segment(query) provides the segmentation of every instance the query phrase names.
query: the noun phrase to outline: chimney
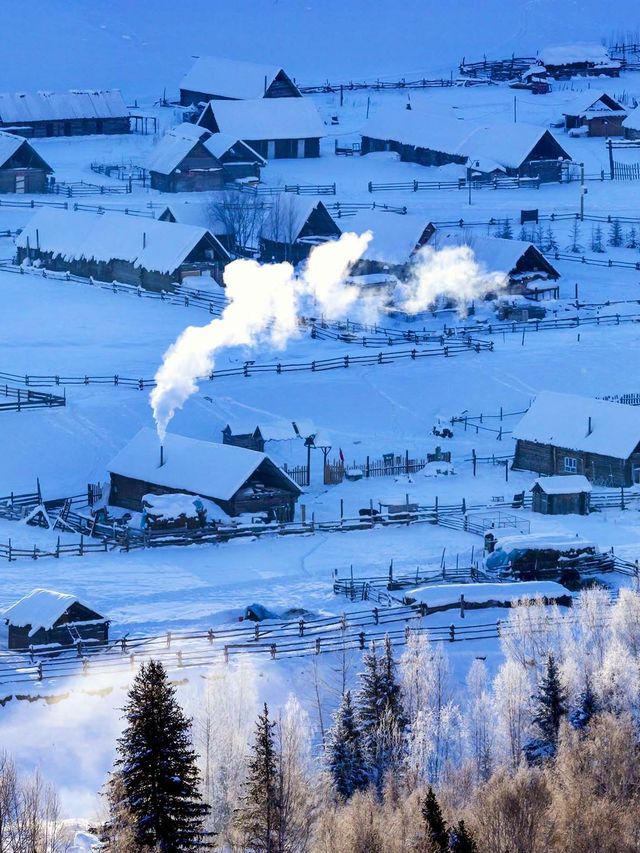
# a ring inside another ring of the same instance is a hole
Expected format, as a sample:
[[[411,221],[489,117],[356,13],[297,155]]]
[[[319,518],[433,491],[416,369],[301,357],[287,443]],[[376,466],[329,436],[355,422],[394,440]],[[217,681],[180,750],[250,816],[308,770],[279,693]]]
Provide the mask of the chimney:
[[[163,445],[160,445],[160,466],[158,467],[162,467],[164,464],[164,449]]]
[[[587,436],[589,436],[592,432],[592,419],[590,415],[588,418],[588,427]]]
[[[146,232],[147,231],[143,232],[143,249],[147,248],[146,247]]]

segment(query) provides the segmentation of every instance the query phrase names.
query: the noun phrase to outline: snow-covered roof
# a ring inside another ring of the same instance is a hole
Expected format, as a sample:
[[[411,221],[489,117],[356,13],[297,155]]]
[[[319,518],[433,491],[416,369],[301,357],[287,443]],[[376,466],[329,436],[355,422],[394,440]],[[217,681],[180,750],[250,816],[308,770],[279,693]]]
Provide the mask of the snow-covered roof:
[[[243,140],[266,140],[318,138],[324,136],[325,132],[324,124],[313,102],[306,98],[271,98],[267,99],[228,101],[210,101],[205,110],[212,112],[219,131]],[[204,112],[199,121],[203,121]]]
[[[628,459],[640,442],[640,408],[615,402],[549,391],[543,391],[538,394],[528,411],[513,430],[513,438],[544,444],[550,444],[560,448],[609,456],[619,459]],[[592,424],[589,433],[589,420]]]
[[[226,235],[230,229],[215,214],[214,206],[216,202],[215,197],[209,201],[193,201],[189,200],[172,202],[158,215],[159,220],[168,210],[177,224],[179,223],[207,228],[212,233],[219,236]]]
[[[38,121],[128,117],[129,113],[119,89],[110,90],[74,90],[66,92],[0,93],[0,120],[5,123],[9,122],[15,124]]]
[[[68,261],[83,259],[108,262],[117,259],[130,262],[137,267],[169,275],[177,270],[200,241],[206,236],[216,244],[222,254],[227,254],[213,235],[204,228],[188,225],[122,215],[116,212],[98,213],[47,208],[43,208],[36,212],[16,239],[16,246],[23,248],[30,247],[46,253],[50,252]]]
[[[468,237],[461,235],[459,230],[451,232],[437,230],[433,241],[437,248],[464,245],[469,245],[473,251],[476,261],[491,272],[503,272],[507,274],[512,273],[525,253],[532,249],[536,255],[541,267],[546,268],[546,271],[553,270],[554,274],[559,275],[531,242],[495,237],[484,237],[475,235]]]
[[[418,247],[419,243],[430,222],[422,214],[407,214],[403,215],[375,210],[362,210],[351,216],[336,220],[343,233],[350,232],[361,234],[369,229],[373,236],[361,258],[366,260],[396,265],[407,264]]]
[[[589,550],[595,551],[597,546],[592,542],[574,534],[561,532],[540,533],[534,534],[502,535],[498,529],[494,535],[498,536],[496,548],[508,552],[514,550],[557,550],[564,553],[578,550],[582,551]]]
[[[18,627],[25,627],[30,626],[29,636],[33,636],[39,629],[50,630],[68,608],[80,600],[75,596],[42,588],[37,588],[8,608],[2,614],[2,618],[6,619],[11,626]]]
[[[117,474],[158,486],[185,491],[223,501],[230,500],[265,460],[273,461],[266,454],[234,446],[194,439],[172,433],[166,435],[164,443],[164,464],[160,466],[160,446],[156,432],[150,428],[143,428],[134,437],[107,466],[110,473]],[[298,487],[290,480],[293,487],[299,491]],[[283,477],[288,479],[285,473],[281,472]]]
[[[252,99],[263,98],[266,91],[283,69],[278,66],[231,60],[217,57],[199,57],[181,82],[180,89],[235,99]]]
[[[152,151],[145,165],[148,170],[167,175],[174,171],[199,143],[218,161],[231,149],[235,146],[241,146],[247,159],[264,165],[266,161],[249,146],[238,138],[225,133],[213,134],[208,129],[186,122],[171,129],[165,134]],[[218,168],[223,168],[221,163]]]
[[[462,595],[466,603],[482,603],[491,601],[506,602],[512,602],[521,599],[533,599],[545,597],[549,599],[557,599],[566,596],[571,596],[571,592],[561,584],[550,581],[525,581],[523,582],[442,584],[424,586],[409,590],[405,594],[406,598],[419,602],[423,602],[429,607],[435,607],[458,603]]]
[[[0,131],[0,167],[2,167],[18,150],[22,145],[29,145],[24,138],[16,136],[12,134]]]
[[[267,213],[261,227],[260,236],[265,239],[279,242],[291,240],[293,243],[298,237],[305,224],[316,208],[325,206],[316,199],[290,194],[282,195],[280,205],[273,207],[271,211]]]
[[[638,106],[632,110],[622,123],[622,127],[626,129],[635,130],[640,130],[640,106]]]
[[[561,495],[588,492],[592,492],[592,486],[588,479],[582,475],[556,475],[558,476],[541,477],[535,480],[533,486],[539,486],[547,495]]]
[[[582,93],[563,110],[563,115],[576,116],[581,117],[599,115],[603,113],[615,113],[619,115],[623,115],[627,112],[624,106],[611,96],[604,92],[597,92],[592,90],[588,90]]]
[[[545,65],[565,65],[588,62],[597,65],[612,66],[616,64],[610,58],[607,50],[603,45],[595,43],[582,43],[581,42],[544,47],[539,53],[539,60]]]

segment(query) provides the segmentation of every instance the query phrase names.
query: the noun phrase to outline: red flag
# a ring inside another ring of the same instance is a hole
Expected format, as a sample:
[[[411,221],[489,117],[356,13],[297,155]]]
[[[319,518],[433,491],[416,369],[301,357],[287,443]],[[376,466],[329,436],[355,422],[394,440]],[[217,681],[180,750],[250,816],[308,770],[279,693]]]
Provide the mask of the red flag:
[[[344,456],[343,452],[341,448],[339,448],[339,457],[342,464],[344,464],[345,459]]]

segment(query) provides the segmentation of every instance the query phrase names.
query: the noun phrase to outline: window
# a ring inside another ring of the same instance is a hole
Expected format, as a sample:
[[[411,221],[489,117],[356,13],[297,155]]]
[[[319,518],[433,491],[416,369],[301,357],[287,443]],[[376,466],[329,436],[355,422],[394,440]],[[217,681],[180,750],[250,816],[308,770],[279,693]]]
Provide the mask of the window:
[[[564,471],[568,473],[577,473],[577,458],[565,456],[564,459]]]

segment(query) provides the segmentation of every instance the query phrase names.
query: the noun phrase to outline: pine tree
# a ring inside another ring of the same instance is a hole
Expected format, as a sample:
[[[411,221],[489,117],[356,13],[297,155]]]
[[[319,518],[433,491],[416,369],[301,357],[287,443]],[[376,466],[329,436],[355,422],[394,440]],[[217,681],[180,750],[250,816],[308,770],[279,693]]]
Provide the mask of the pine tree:
[[[558,250],[558,244],[554,233],[550,224],[549,224],[545,232],[544,238],[544,242],[543,247],[545,252],[550,252]]]
[[[532,721],[537,736],[532,738],[525,744],[524,749],[525,756],[530,764],[540,763],[555,754],[561,720],[567,715],[566,693],[561,683],[558,668],[553,655],[549,653],[545,671],[540,681],[537,694],[534,698],[534,704],[535,708]]]
[[[580,694],[576,708],[569,714],[569,721],[573,728],[582,731],[586,729],[594,715],[598,713],[600,708],[597,698],[594,693],[591,686],[591,680],[587,677],[585,688]]]
[[[635,226],[632,226],[628,232],[626,242],[626,247],[632,249],[637,249],[639,244],[638,243],[637,232]]]
[[[449,845],[449,837],[445,822],[438,802],[433,789],[429,786],[422,809],[422,815],[425,822],[426,835],[429,846],[435,853],[446,853]]]
[[[580,243],[580,229],[577,218],[573,222],[572,228],[570,234],[570,245],[566,248],[573,253],[579,253],[583,251],[583,247]]]
[[[393,648],[389,636],[385,636],[382,658],[381,657],[382,686],[383,692],[386,698],[386,710],[400,730],[403,730],[407,723],[401,696],[401,688],[397,676],[397,668],[393,653]]]
[[[605,251],[603,240],[602,228],[599,224],[592,229],[591,242],[591,248],[593,252],[598,253],[604,253]]]
[[[270,721],[268,707],[265,702],[262,714],[258,716],[253,747],[253,754],[249,762],[247,778],[242,804],[237,815],[237,826],[244,839],[245,846],[256,853],[280,853],[279,832],[282,811],[279,797],[280,777],[274,731],[276,723]]]
[[[614,247],[619,247],[623,245],[623,232],[620,220],[616,218],[611,223],[608,243]]]
[[[125,829],[132,833],[136,849],[160,849],[166,853],[181,853],[192,850],[210,849],[208,834],[204,832],[203,824],[210,807],[202,802],[199,789],[200,778],[196,763],[197,757],[191,742],[191,721],[186,718],[176,699],[176,692],[169,682],[162,663],[152,660],[142,665],[132,684],[124,710],[125,728],[117,743],[118,756],[108,790],[111,819],[106,827],[105,838],[107,849],[116,847]],[[133,825],[124,828],[122,818],[126,813]]]
[[[460,820],[455,828],[450,831],[448,853],[477,853],[478,849],[472,835],[468,831],[463,820]]]
[[[365,788],[367,784],[367,776],[365,768],[360,731],[356,723],[355,714],[351,698],[351,694],[348,690],[343,696],[341,703],[334,716],[334,723],[328,734],[325,749],[325,761],[331,775],[335,789],[339,796],[348,800],[356,791]]]
[[[503,239],[513,239],[513,232],[510,218],[506,218],[503,222],[497,236]]]
[[[526,229],[523,225],[520,230],[518,239],[521,241],[525,242],[529,241],[528,233],[527,233]]]

